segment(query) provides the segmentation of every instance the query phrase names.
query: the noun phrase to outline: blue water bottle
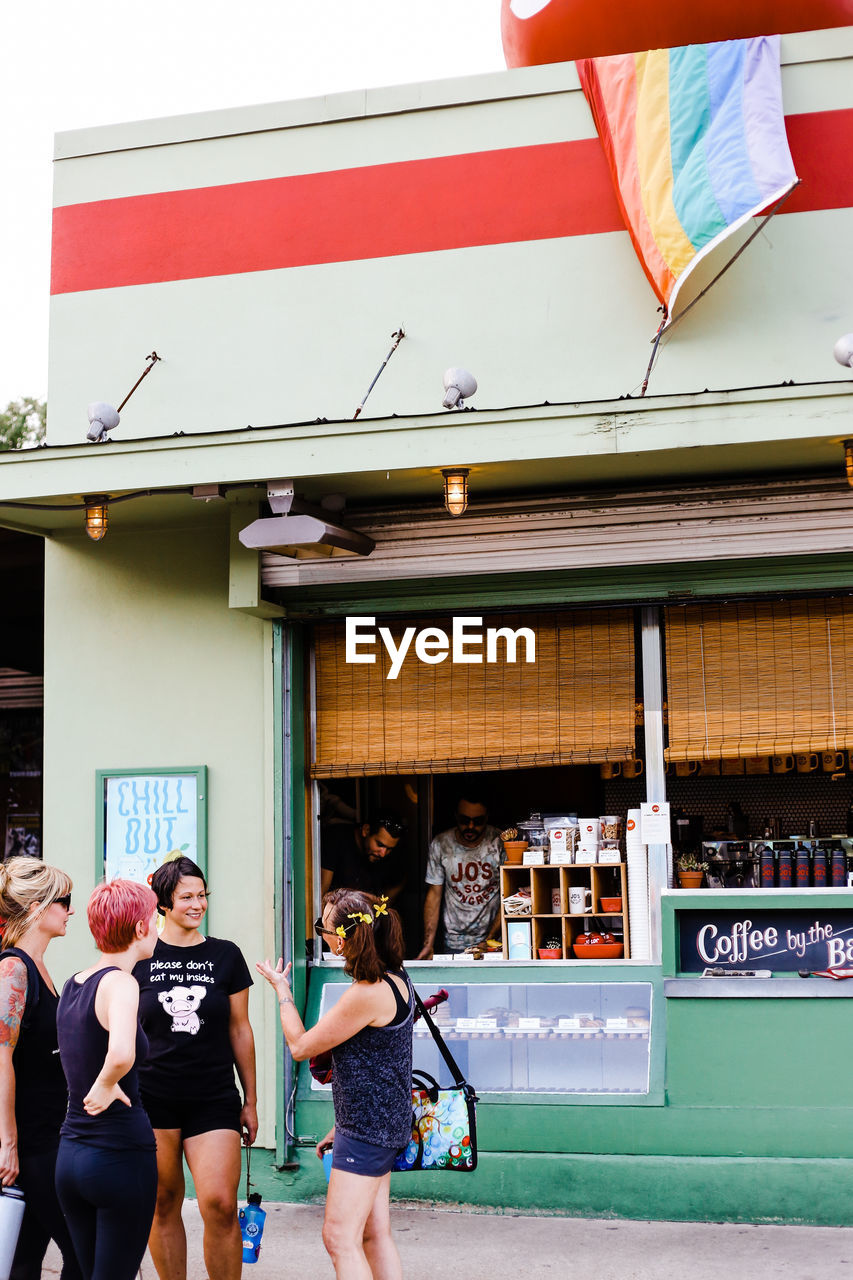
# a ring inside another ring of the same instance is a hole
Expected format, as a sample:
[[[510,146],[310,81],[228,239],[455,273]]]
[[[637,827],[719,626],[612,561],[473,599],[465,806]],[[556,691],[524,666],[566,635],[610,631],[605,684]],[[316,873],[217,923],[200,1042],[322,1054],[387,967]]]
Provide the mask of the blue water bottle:
[[[266,1213],[261,1207],[261,1194],[253,1193],[248,1196],[248,1203],[238,1214],[242,1238],[244,1264],[253,1264],[258,1261]]]

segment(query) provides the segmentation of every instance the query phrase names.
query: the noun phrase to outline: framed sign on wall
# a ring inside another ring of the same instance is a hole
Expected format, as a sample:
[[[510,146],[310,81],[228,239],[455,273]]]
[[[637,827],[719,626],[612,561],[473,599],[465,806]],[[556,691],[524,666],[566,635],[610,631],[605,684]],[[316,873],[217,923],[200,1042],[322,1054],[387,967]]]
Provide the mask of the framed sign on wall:
[[[195,861],[206,875],[207,849],[206,811],[207,766],[198,767],[97,770],[96,775],[96,881],[118,877],[149,884],[151,875],[171,854],[180,853]]]

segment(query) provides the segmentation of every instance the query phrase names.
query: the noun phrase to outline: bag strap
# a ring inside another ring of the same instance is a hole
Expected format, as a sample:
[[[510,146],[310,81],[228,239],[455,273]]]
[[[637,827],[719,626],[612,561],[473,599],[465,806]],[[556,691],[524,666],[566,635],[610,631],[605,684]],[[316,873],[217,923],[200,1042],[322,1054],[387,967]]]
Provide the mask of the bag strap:
[[[418,994],[412,987],[417,1008],[429,1029],[440,1053],[452,1075],[456,1086],[468,1089],[468,1085],[447,1045]]]

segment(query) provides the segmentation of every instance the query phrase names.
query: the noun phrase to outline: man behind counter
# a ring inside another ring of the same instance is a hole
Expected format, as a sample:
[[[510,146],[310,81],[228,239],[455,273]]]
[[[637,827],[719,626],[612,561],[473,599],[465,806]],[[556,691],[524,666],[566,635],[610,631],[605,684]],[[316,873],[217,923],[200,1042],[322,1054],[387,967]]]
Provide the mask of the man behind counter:
[[[497,934],[499,922],[500,886],[499,868],[505,857],[498,830],[488,825],[488,810],[478,798],[468,798],[463,795],[457,805],[456,826],[436,836],[430,844],[426,875],[427,891],[424,907],[424,943],[417,959],[432,959],[440,915],[444,926],[446,951],[458,953]]]
[[[405,864],[401,850],[397,849],[403,828],[400,818],[391,812],[353,826],[346,824],[334,824],[323,829],[321,844],[321,889],[323,896],[332,889],[343,888],[360,889],[376,896],[386,895],[391,902],[400,894],[405,882]]]

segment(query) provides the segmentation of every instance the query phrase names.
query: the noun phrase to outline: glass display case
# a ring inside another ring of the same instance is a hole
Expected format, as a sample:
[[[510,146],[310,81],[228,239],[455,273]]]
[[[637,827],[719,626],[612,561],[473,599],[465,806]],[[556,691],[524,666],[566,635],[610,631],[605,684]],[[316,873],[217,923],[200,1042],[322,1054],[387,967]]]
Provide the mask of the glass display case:
[[[432,1015],[464,1075],[479,1093],[644,1094],[649,1091],[649,1059],[652,988],[650,983],[611,982],[605,983],[447,984],[448,999]],[[414,1032],[414,1066],[430,1073],[444,1086],[453,1083],[424,1020],[418,1020]],[[328,1011],[348,988],[342,983],[326,983],[322,992],[320,1015]],[[418,995],[426,999],[436,988],[418,985]],[[312,1080],[312,1090],[329,1090]]]

